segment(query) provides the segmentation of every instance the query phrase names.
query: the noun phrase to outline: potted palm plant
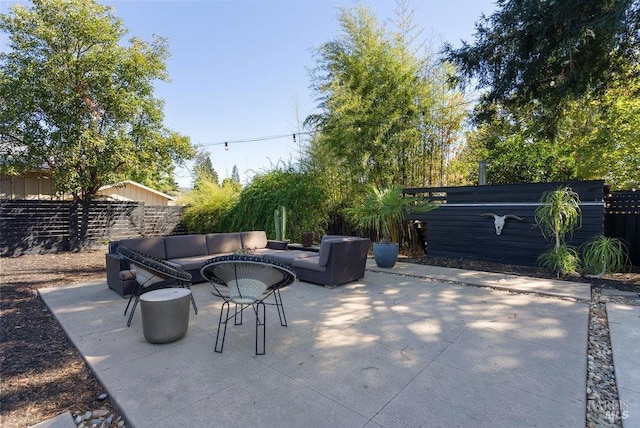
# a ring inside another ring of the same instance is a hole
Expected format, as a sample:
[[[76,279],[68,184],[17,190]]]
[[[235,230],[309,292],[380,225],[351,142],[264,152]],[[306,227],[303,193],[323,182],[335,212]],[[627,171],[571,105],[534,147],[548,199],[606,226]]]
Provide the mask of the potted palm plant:
[[[357,227],[375,231],[380,240],[373,243],[374,260],[379,267],[389,268],[394,266],[398,257],[399,243],[391,241],[397,237],[397,232],[404,215],[410,212],[426,212],[437,208],[438,204],[419,197],[403,197],[402,187],[394,186],[382,189],[371,185],[361,205],[345,209],[345,214]]]

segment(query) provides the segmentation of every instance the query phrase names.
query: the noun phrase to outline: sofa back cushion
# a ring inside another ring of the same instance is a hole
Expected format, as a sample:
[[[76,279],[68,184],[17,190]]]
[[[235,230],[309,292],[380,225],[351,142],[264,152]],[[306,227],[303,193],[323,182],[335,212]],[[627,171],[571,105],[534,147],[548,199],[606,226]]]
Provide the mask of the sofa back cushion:
[[[246,249],[261,249],[267,247],[267,237],[265,231],[251,231],[247,232],[241,232],[242,247]]]
[[[319,251],[319,259],[318,261],[320,266],[326,266],[329,260],[330,253],[331,249],[331,244],[332,242],[348,240],[349,237],[334,235],[327,235],[322,238]]]
[[[165,244],[167,259],[171,259],[180,258],[203,255],[207,255],[207,244],[205,235],[175,235],[173,236],[169,236],[165,238]]]
[[[163,260],[167,259],[165,250],[164,237],[161,236],[157,237],[135,238],[119,240],[118,245],[123,246],[130,249],[136,250],[149,255],[155,258]]]
[[[207,254],[211,255],[227,253],[232,253],[241,249],[242,249],[241,233],[212,233],[206,235],[207,247]]]

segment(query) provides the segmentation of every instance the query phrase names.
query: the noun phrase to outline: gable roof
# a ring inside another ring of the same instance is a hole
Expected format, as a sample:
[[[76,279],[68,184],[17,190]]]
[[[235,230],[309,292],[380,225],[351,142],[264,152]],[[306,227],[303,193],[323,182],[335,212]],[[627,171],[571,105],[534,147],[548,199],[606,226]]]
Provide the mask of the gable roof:
[[[146,186],[140,183],[130,180],[126,180],[112,185],[106,185],[99,188],[97,192],[102,192],[106,190],[125,187],[130,186],[138,188],[156,195],[169,201],[176,201],[175,197],[169,195]]]

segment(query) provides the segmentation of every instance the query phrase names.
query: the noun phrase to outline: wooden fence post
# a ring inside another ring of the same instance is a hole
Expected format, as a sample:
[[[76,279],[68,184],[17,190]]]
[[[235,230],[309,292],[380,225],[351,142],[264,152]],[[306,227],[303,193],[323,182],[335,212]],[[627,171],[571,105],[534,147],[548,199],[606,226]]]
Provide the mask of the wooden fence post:
[[[78,218],[79,202],[74,200],[69,206],[69,229],[68,233],[69,239],[69,249],[74,252],[79,251],[80,231],[79,233],[78,226],[79,223]]]

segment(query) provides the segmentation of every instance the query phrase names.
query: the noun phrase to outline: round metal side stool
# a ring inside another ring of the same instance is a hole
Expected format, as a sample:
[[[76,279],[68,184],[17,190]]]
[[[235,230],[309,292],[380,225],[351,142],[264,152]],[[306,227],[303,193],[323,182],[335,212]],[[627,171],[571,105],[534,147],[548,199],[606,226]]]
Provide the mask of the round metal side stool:
[[[141,295],[140,300],[142,315],[143,332],[145,339],[151,343],[167,343],[180,339],[187,332],[189,321],[189,310],[191,295],[191,290],[184,288],[167,288],[150,291]]]

